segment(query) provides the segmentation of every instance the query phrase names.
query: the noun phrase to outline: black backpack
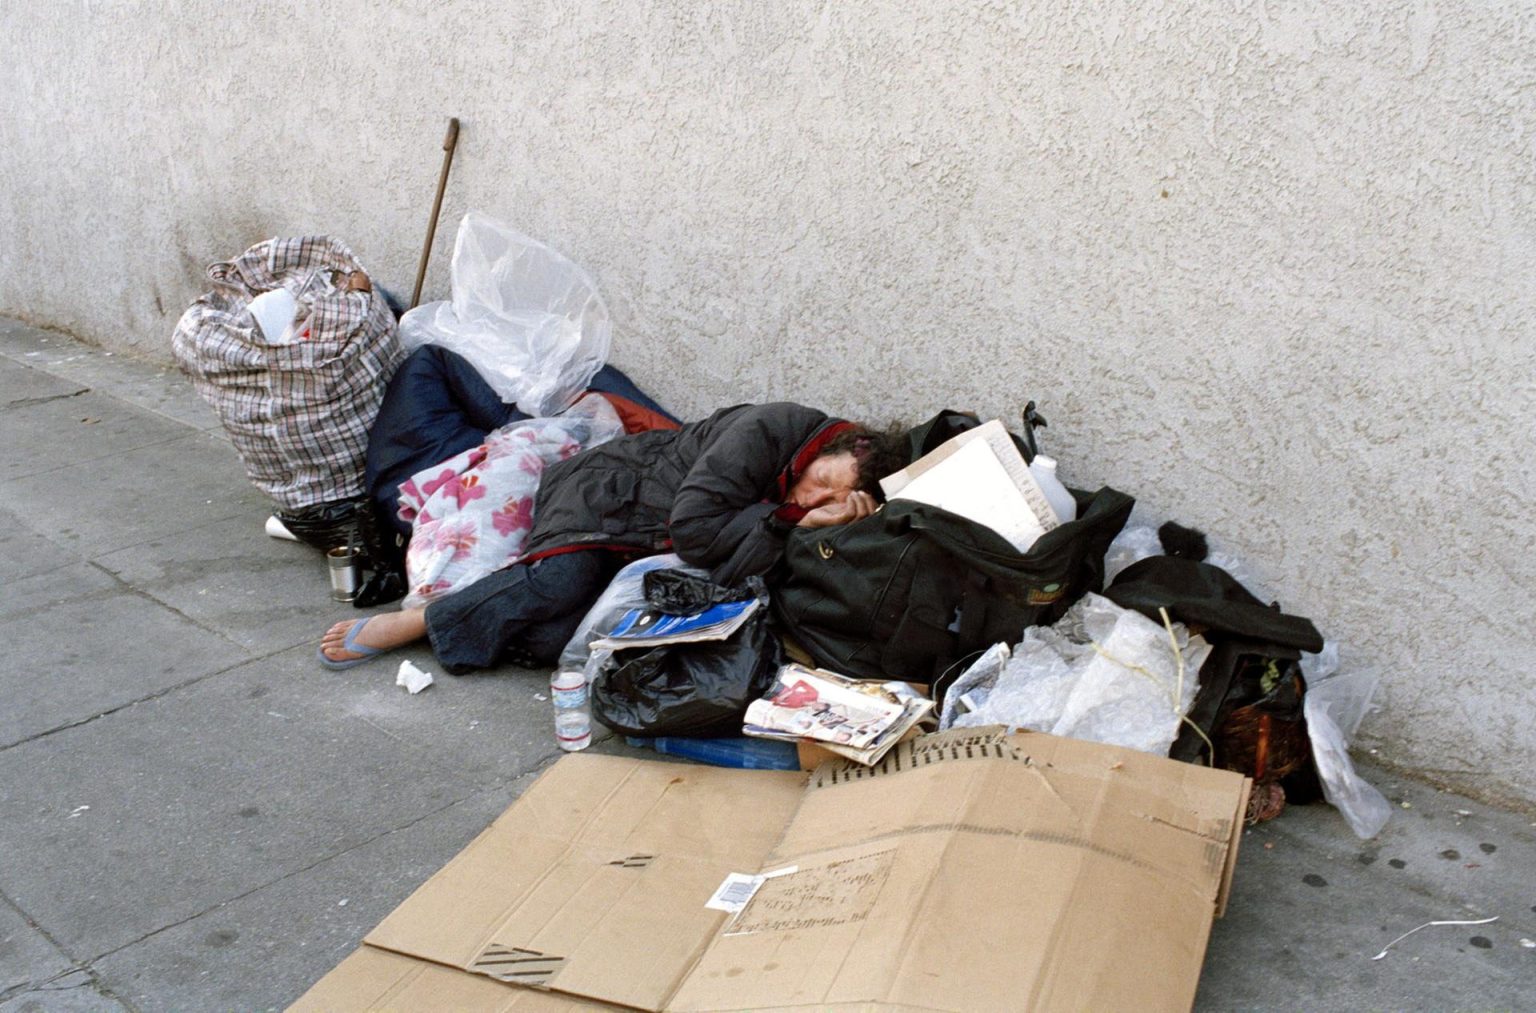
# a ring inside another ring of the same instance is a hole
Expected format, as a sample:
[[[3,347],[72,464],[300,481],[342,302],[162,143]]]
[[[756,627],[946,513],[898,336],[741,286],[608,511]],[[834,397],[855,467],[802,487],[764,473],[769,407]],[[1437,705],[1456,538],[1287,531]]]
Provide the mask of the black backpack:
[[[1077,494],[1080,518],[1043,534],[1025,554],[991,530],[945,510],[901,499],[888,502],[878,513],[848,525],[820,529],[797,528],[789,535],[781,578],[771,602],[783,630],[821,666],[849,676],[930,683],[936,700],[975,654],[998,642],[1018,643],[1026,626],[1053,623],[1084,594],[1102,588],[1105,552],[1128,518],[1135,500],[1107,486],[1092,495]]]

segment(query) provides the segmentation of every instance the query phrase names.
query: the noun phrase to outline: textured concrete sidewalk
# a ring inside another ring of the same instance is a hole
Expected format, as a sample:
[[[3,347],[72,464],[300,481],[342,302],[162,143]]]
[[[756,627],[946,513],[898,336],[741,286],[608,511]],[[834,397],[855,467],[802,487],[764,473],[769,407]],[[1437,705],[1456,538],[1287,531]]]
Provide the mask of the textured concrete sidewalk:
[[[323,560],[309,548],[265,537],[266,498],[251,486],[211,412],[174,371],[110,355],[18,324],[0,320],[0,645],[0,995],[0,1010],[281,1009],[351,950],[366,932],[503,810],[555,756],[544,673],[510,668],[482,678],[445,678],[416,698],[393,686],[395,664],[383,661],[335,674],[313,660],[318,633],[351,610],[331,603]],[[1536,814],[1502,812],[1366,766],[1363,772],[1401,807],[1379,839],[1361,843],[1327,806],[1297,808],[1245,835],[1229,914],[1215,925],[1197,1007],[1204,1009],[1531,1009],[1536,992]],[[1386,943],[1426,921],[1496,918],[1490,925],[1428,927],[1372,961]],[[436,671],[428,652],[403,654]]]

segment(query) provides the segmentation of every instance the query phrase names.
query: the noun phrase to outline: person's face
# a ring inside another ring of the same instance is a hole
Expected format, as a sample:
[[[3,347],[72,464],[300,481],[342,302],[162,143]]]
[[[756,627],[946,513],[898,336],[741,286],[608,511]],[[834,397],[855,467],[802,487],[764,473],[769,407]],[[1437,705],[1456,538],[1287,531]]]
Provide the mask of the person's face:
[[[828,505],[843,503],[858,486],[858,462],[851,452],[818,457],[804,470],[788,491],[787,502],[808,510]]]

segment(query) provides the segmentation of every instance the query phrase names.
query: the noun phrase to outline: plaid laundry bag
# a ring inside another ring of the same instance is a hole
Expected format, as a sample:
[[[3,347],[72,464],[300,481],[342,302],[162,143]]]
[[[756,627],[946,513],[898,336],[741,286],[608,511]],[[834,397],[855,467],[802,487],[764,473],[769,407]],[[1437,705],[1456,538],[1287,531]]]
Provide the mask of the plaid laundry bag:
[[[173,337],[173,354],[202,397],[213,407],[244,463],[250,479],[284,510],[293,511],[359,496],[364,492],[363,470],[369,432],[391,375],[405,355],[397,337],[395,320],[379,290],[356,291],[349,281],[363,269],[348,246],[328,236],[275,238],[253,246],[234,261],[214,263],[206,270],[214,289],[196,300],[180,318]],[[267,341],[247,308],[253,298],[282,286],[296,299],[295,319],[287,345]]]

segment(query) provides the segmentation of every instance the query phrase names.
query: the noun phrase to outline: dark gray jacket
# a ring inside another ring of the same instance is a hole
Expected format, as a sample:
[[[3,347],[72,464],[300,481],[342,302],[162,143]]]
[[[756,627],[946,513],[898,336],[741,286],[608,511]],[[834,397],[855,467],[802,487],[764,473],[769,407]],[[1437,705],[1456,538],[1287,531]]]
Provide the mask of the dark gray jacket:
[[[729,407],[679,429],[623,436],[549,467],[542,476],[524,560],[580,548],[606,548],[643,554],[673,550],[689,563],[710,569],[714,580],[728,586],[769,569],[780,556],[790,525],[773,516],[784,494],[836,421],[814,409],[783,402]]]

